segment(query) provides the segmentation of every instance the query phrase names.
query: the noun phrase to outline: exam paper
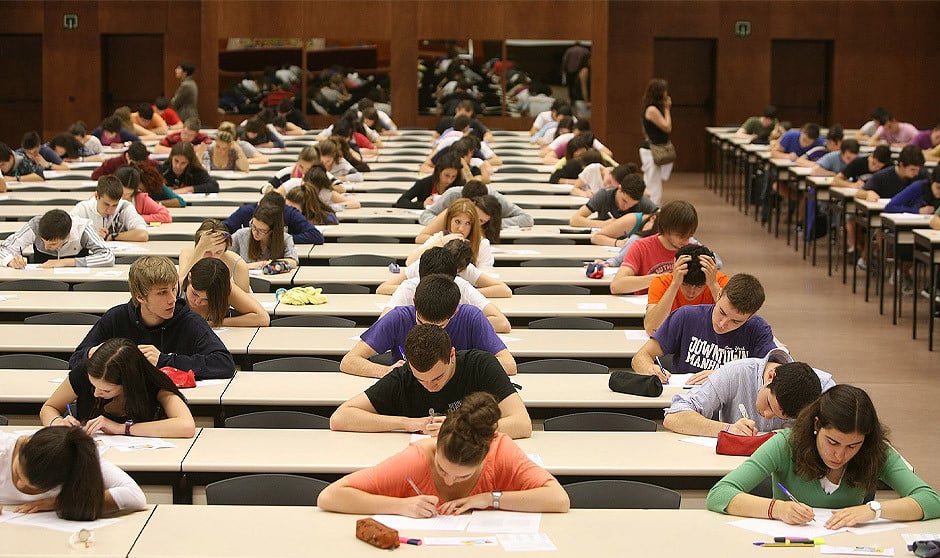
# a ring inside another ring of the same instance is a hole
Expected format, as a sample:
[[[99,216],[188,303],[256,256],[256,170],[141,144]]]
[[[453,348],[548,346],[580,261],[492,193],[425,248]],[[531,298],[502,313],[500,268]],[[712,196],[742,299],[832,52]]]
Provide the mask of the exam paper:
[[[123,274],[121,272],[113,270],[106,270],[102,271],[98,271],[93,273],[93,277],[119,277]]]
[[[505,551],[555,551],[557,549],[546,533],[512,533],[508,534],[501,534],[497,536],[499,542]]]
[[[499,544],[496,536],[488,536],[484,537],[422,537],[422,546],[495,546]]]
[[[508,343],[521,340],[521,338],[518,338],[502,334],[497,334],[497,335],[504,343]]]
[[[400,531],[407,530],[448,531],[464,531],[471,520],[471,516],[465,515],[454,516],[440,515],[430,518],[412,518],[394,515],[374,515],[373,519],[389,527]]]
[[[648,297],[645,295],[629,295],[617,297],[623,301],[631,304],[640,305],[645,307],[648,303]]]
[[[717,447],[717,438],[701,436],[690,437],[680,438],[679,441],[702,446],[714,449]]]
[[[55,511],[25,514],[21,514],[14,512],[4,511],[0,516],[0,522],[4,522],[11,525],[18,525],[36,527],[65,532],[70,533],[84,529],[91,530],[101,528],[119,522],[121,518],[106,518],[93,521],[77,521],[65,520],[58,518]],[[13,517],[7,518],[8,515]]]
[[[32,271],[44,269],[41,264],[37,264],[33,263],[34,264],[27,264],[23,269],[27,271]],[[60,268],[56,268],[54,269],[58,269]]]
[[[872,556],[895,556],[894,548],[889,548],[873,546],[842,546],[820,545],[820,554],[837,555]]]
[[[694,386],[686,385],[688,381],[693,375],[691,372],[687,374],[672,374],[667,384],[668,385],[677,387],[690,388]]]
[[[534,463],[538,465],[544,469],[545,465],[539,453],[526,453],[527,457]]]
[[[649,340],[649,335],[643,330],[637,330],[627,329],[623,330],[625,338],[628,340],[640,340],[645,341]]]
[[[471,532],[488,533],[538,533],[542,514],[496,510],[476,510],[471,513],[467,530]]]
[[[141,450],[151,450],[176,447],[175,445],[160,438],[154,438],[130,436],[118,435],[96,435],[95,440],[99,447],[106,450],[112,448],[122,452]]]
[[[846,527],[835,530],[828,529],[824,526],[831,517],[834,510],[819,508],[814,508],[815,518],[813,522],[802,525],[788,525],[780,521],[765,519],[747,519],[729,522],[732,525],[775,537],[798,537],[811,538],[822,537],[840,532],[848,532],[861,535],[874,533],[887,530],[904,528],[905,524],[882,519],[871,521],[851,527]]]
[[[58,267],[53,269],[53,275],[84,275],[88,273],[88,271],[86,268],[78,267]]]

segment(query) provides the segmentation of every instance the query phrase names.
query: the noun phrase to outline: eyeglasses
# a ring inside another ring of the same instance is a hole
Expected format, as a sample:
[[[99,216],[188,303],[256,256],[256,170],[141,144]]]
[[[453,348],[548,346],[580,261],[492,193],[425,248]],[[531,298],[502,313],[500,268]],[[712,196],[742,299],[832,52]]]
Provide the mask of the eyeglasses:
[[[263,229],[258,227],[252,222],[250,225],[250,230],[254,233],[256,233],[263,236],[270,234],[271,230],[272,229]]]

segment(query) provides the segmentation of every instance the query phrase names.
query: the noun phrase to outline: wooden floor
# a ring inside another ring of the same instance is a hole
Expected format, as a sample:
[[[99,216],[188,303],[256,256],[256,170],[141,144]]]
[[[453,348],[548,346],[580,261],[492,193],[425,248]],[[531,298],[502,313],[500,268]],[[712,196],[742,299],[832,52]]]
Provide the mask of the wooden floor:
[[[767,301],[760,313],[771,325],[776,336],[788,346],[795,358],[832,373],[837,382],[852,384],[869,391],[881,419],[890,429],[890,440],[914,466],[917,473],[933,487],[940,488],[940,460],[937,453],[940,442],[940,429],[931,411],[940,408],[940,342],[934,352],[927,351],[926,330],[926,299],[920,299],[918,308],[920,316],[917,341],[911,338],[911,296],[904,299],[903,317],[892,327],[890,314],[879,316],[877,297],[865,304],[862,291],[853,295],[850,284],[842,285],[840,276],[828,277],[824,250],[815,268],[781,238],[776,239],[747,216],[730,206],[721,196],[705,188],[702,174],[675,174],[665,185],[664,201],[684,199],[696,205],[700,224],[695,238],[722,256],[725,273],[747,272],[759,277],[767,294]]]

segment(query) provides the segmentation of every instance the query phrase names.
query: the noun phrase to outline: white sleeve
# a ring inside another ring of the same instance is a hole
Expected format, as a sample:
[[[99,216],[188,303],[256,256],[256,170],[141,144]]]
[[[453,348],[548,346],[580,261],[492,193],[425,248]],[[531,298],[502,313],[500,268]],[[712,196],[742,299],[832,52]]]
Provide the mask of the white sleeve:
[[[420,259],[409,265],[404,268],[401,272],[405,274],[406,279],[418,278],[419,276],[418,270],[419,266]]]
[[[469,283],[458,276],[456,282],[461,292],[461,303],[471,305],[476,307],[482,311],[491,302]]]
[[[593,143],[593,148],[599,151],[606,149],[606,146],[597,139],[595,139]]]
[[[470,284],[475,286],[479,279],[482,274],[481,270],[477,268],[478,267],[471,262],[464,270],[458,273],[458,276],[463,278]]]
[[[23,224],[20,230],[6,238],[0,246],[0,266],[6,267],[14,257],[21,254],[27,248],[33,245],[35,241],[35,234],[28,222]]]
[[[293,237],[285,232],[284,235],[284,253],[282,258],[287,258],[292,259],[298,262],[300,261],[298,257],[296,248],[293,241]]]
[[[567,143],[574,134],[566,133],[554,138],[549,145],[549,150],[556,151],[562,144],[566,145]]]
[[[124,209],[124,216],[126,220],[125,225],[127,230],[134,230],[138,229],[145,230],[147,229],[147,224],[137,211],[135,207],[132,203],[125,200],[121,200],[127,202]]]
[[[129,475],[119,468],[106,460],[102,459],[100,463],[105,488],[109,491],[119,510],[143,510],[147,504],[145,495],[139,486]]]
[[[414,296],[418,279],[408,279],[398,286],[387,303],[388,307],[408,306],[414,304]]]
[[[491,246],[489,240],[485,238],[481,238],[477,259],[475,263],[477,267],[486,268],[494,267],[495,260],[491,250]]]

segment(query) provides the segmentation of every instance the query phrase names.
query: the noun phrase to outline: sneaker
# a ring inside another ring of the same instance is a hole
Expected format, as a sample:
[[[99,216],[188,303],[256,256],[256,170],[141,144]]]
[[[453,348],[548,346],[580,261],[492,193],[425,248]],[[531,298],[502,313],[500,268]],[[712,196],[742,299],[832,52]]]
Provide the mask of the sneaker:
[[[912,278],[906,275],[902,275],[901,286],[901,294],[904,296],[909,296],[913,295],[914,290]]]
[[[865,261],[864,259],[860,257],[857,261],[856,263],[856,267],[860,270],[867,270],[867,266]]]

